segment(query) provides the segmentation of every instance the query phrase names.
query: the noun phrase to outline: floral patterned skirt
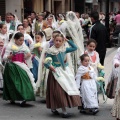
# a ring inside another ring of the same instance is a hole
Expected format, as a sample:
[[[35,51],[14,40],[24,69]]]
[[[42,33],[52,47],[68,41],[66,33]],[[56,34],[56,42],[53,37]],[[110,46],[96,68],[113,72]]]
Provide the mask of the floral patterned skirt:
[[[120,119],[120,93],[119,91],[118,95],[115,96],[114,103],[112,109],[112,116],[118,118],[116,119]]]

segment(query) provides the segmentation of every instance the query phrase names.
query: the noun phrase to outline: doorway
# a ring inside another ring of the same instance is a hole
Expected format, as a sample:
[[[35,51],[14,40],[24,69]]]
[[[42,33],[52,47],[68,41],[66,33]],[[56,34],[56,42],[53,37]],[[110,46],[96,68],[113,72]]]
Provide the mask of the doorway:
[[[62,1],[54,1],[54,14],[57,15],[58,13],[62,13]]]
[[[33,0],[24,0],[24,18],[26,18],[29,14],[30,16],[30,14],[33,10]]]

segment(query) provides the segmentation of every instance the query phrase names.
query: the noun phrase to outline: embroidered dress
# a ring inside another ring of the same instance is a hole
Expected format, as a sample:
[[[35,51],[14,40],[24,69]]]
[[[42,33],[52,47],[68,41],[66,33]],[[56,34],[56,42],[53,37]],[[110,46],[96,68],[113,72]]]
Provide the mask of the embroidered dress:
[[[20,100],[33,101],[35,100],[35,96],[34,93],[36,90],[36,85],[35,85],[33,76],[28,67],[24,58],[24,54],[30,52],[27,46],[24,44],[20,46],[18,46],[15,44],[11,45],[10,43],[6,48],[5,53],[3,57],[4,60],[7,60],[7,56],[11,54],[9,53],[13,53],[13,56],[11,61],[7,63],[6,62],[3,78],[4,76],[4,81],[3,98],[5,100],[13,100],[11,101]],[[17,47],[15,48],[18,48],[18,50],[17,52],[13,52],[12,47],[13,45]]]
[[[66,61],[66,55],[67,53],[75,51],[77,49],[75,45],[74,45],[72,41],[68,41],[71,47],[70,48],[66,48],[63,44],[63,46],[59,48],[57,48],[54,46],[48,49],[47,56],[46,58],[51,57],[52,59],[52,64],[54,67],[56,72],[55,73],[51,71],[49,73],[47,83],[47,91],[46,100],[47,108],[56,109],[58,108],[69,107],[81,106],[81,100],[80,102],[79,92],[76,85],[74,76],[71,70],[68,66],[68,63]],[[45,62],[45,67],[48,68],[51,66]]]
[[[81,95],[84,108],[98,108],[98,103],[97,92],[97,88],[95,80],[96,79],[96,75],[93,68],[88,66],[86,67],[82,65],[81,65],[78,70],[76,76],[76,81],[78,88],[79,90],[80,88],[80,95]]]

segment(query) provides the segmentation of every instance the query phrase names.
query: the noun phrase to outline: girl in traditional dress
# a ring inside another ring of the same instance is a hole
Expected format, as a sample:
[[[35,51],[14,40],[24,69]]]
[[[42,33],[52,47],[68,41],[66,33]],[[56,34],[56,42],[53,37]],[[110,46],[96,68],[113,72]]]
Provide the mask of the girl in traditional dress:
[[[97,67],[100,66],[99,57],[98,51],[97,53],[95,50],[97,44],[95,40],[94,39],[90,39],[87,43],[87,50],[86,48],[85,54],[89,54],[88,55],[90,59],[90,64],[94,69],[98,76],[98,72]]]
[[[113,70],[114,78],[117,78],[118,77],[117,85],[115,84],[116,85],[115,96],[114,103],[112,109],[112,116],[116,117],[116,120],[120,120],[120,49],[119,47],[115,56],[114,55],[113,63],[114,69],[113,67],[114,72]],[[112,92],[111,94],[113,94]]]
[[[31,50],[33,55],[32,59],[33,67],[31,70],[34,76],[35,80],[35,82],[37,82],[38,76],[38,71],[39,61],[42,51],[43,47],[44,47],[46,42],[45,35],[43,32],[39,32],[35,34],[35,38],[34,42],[31,46]]]
[[[49,50],[48,49],[54,45],[54,39],[56,35],[62,33],[60,31],[56,30],[54,31],[53,31],[51,40],[47,42],[46,43],[46,44],[43,49],[41,55],[39,63],[39,69],[38,67],[39,70],[38,79],[36,84],[38,89],[38,90],[37,94],[40,95],[41,98],[43,98],[43,100],[46,100],[46,94],[47,80],[49,72],[49,68],[48,70],[44,65],[43,67],[43,62],[45,58],[46,54],[44,53]]]
[[[82,97],[83,109],[79,112],[86,112],[88,111],[94,113],[92,114],[96,114],[98,111],[98,105],[97,92],[96,79],[96,77],[97,79],[96,74],[94,70],[89,64],[90,59],[88,55],[87,54],[83,54],[80,58],[81,59],[81,63],[80,68],[79,66],[75,79],[76,77],[76,81],[78,88],[79,90],[80,88],[80,96]]]
[[[28,67],[26,63],[26,61],[31,55],[30,51],[26,45],[24,43],[24,35],[22,33],[18,32],[16,32],[11,41],[6,48],[5,53],[3,57],[3,60],[8,61],[5,66],[4,75],[3,74],[4,80],[3,97],[4,100],[10,100],[12,104],[13,103],[16,101],[23,101],[19,103],[22,105],[27,101],[33,101],[35,100],[35,96],[34,94],[36,91],[36,85],[35,85],[33,76]]]
[[[31,36],[25,32],[24,28],[22,24],[19,24],[17,27],[17,31],[20,31],[24,36],[24,41],[27,46],[30,47],[30,46],[33,42],[33,40]]]
[[[46,100],[47,108],[51,109],[52,113],[58,115],[59,113],[56,109],[62,108],[62,117],[65,118],[70,117],[70,114],[67,113],[66,108],[67,107],[71,107],[80,106],[81,104],[79,94],[80,94],[78,90],[76,85],[74,76],[71,70],[68,66],[68,64],[66,58],[66,54],[73,51],[77,50],[77,48],[75,44],[72,41],[66,40],[71,47],[67,48],[65,47],[64,42],[64,38],[62,34],[58,34],[57,36],[56,34],[54,41],[54,45],[50,48],[48,49],[45,61],[44,62],[45,67],[49,69],[50,71],[48,76],[47,85],[47,91]]]

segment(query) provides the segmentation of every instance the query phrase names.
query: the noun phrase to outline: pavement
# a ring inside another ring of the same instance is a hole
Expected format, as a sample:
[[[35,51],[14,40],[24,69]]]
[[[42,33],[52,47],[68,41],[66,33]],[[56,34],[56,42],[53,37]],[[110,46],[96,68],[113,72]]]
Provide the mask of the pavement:
[[[0,120],[55,120],[55,119],[59,120],[63,120],[63,117],[62,119],[60,114],[60,116],[54,116],[49,109],[47,109],[45,104],[42,100],[41,98],[37,97],[35,102],[28,102],[25,107],[21,107],[20,108],[19,103],[14,105],[10,104],[9,101],[4,101],[2,98],[2,94],[0,91]],[[67,108],[68,112],[73,113],[72,117],[68,119],[75,120],[116,120],[116,119],[112,117],[110,112],[112,107],[113,101],[114,100],[107,99],[107,101],[105,104],[103,100],[102,101],[102,96],[99,96],[99,100],[100,104],[99,112],[95,115],[87,115],[81,114],[77,108],[78,107],[68,109]],[[108,48],[107,51],[105,62],[105,71],[106,75],[105,76],[106,83],[107,85],[107,80],[111,71],[112,67],[112,60],[114,55],[115,55],[117,48]],[[61,114],[61,109],[59,111]]]

